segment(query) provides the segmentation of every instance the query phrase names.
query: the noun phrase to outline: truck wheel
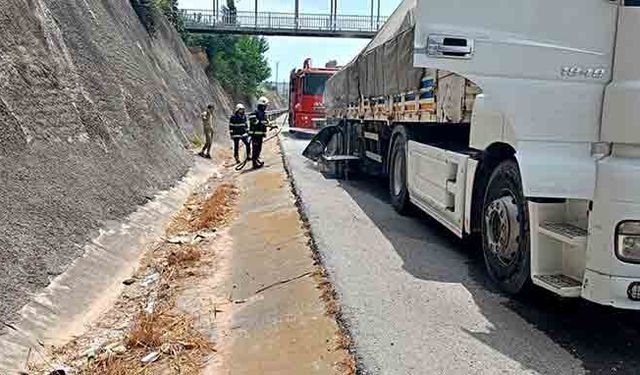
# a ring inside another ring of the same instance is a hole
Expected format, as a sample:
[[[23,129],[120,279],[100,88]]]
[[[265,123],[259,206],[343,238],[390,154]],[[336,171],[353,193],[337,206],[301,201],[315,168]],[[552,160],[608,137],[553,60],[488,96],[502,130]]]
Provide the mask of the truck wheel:
[[[515,294],[524,290],[529,283],[530,277],[530,255],[527,206],[524,198],[519,168],[514,160],[506,160],[497,165],[490,176],[483,202],[482,221],[482,243],[485,262],[489,274],[502,290],[511,294]]]
[[[396,211],[403,215],[408,214],[410,207],[410,203],[407,185],[407,160],[406,149],[407,139],[406,130],[402,127],[397,127],[394,131],[389,161],[389,186],[391,203]]]

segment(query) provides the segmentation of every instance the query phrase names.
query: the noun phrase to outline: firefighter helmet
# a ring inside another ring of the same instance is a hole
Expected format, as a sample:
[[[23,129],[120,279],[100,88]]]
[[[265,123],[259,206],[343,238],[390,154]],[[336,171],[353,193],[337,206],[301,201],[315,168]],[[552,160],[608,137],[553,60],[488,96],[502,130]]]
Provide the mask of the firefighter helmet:
[[[260,105],[267,106],[269,103],[269,99],[263,96],[258,99],[258,105]]]
[[[236,105],[235,109],[236,111],[245,110],[245,106],[242,104],[240,103]]]

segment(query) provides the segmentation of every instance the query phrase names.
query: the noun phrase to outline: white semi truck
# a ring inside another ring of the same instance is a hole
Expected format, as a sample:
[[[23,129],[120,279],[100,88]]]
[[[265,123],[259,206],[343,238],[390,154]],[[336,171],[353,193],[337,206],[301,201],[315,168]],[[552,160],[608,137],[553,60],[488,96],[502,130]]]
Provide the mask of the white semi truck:
[[[489,275],[505,292],[516,293],[533,284],[565,297],[581,297],[603,305],[640,310],[640,0],[405,0],[362,53],[328,82],[325,98],[329,125],[311,143],[304,155],[343,171],[357,167],[388,175],[391,203],[402,214],[412,205],[428,213],[458,236],[479,238]]]

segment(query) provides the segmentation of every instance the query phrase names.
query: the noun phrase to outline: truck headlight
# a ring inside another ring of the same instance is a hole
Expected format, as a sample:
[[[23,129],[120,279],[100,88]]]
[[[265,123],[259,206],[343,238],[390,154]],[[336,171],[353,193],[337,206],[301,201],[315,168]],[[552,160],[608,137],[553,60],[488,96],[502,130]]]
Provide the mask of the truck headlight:
[[[619,223],[616,229],[616,254],[619,259],[626,262],[640,263],[640,221],[626,221]]]

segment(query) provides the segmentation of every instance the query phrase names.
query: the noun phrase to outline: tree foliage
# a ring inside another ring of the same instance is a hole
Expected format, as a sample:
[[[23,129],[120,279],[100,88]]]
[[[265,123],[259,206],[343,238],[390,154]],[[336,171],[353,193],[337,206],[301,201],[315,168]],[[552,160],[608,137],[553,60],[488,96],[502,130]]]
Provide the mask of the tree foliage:
[[[257,96],[261,83],[272,74],[266,58],[266,53],[269,49],[268,42],[263,37],[224,35],[220,34],[208,35],[186,33],[184,26],[184,21],[181,16],[178,5],[178,0],[130,0],[133,7],[140,20],[150,34],[154,34],[156,26],[155,21],[158,15],[162,13],[181,35],[188,47],[203,47],[208,56],[210,62],[206,72],[209,76],[218,80],[227,91],[237,97]],[[234,20],[237,10],[234,0],[227,0],[222,12],[227,17],[227,22]]]
[[[190,47],[203,47],[208,56],[210,63],[207,69],[207,74],[211,77],[217,79],[225,89],[236,97],[258,96],[260,84],[272,74],[266,56],[269,48],[268,43],[264,38],[252,36],[238,36],[217,34],[211,35],[181,33],[185,42]],[[234,0],[226,0],[226,6],[222,6],[222,14],[225,22],[235,23],[237,9]]]
[[[164,15],[169,22],[181,33],[184,31],[184,24],[183,20],[180,16],[178,5],[178,0],[129,0],[139,19],[149,33],[149,34],[154,35],[156,30],[156,19],[160,14]]]
[[[180,15],[178,4],[178,0],[154,0],[156,6],[165,16],[170,23],[181,33],[184,31],[184,23]]]
[[[266,53],[269,47],[266,39],[260,37],[248,36],[216,35],[206,35],[186,34],[185,41],[189,47],[203,47],[209,58],[210,64],[206,71],[209,76],[218,80],[225,89],[237,97],[246,96],[255,96],[259,94],[259,85],[272,74],[266,58]]]

